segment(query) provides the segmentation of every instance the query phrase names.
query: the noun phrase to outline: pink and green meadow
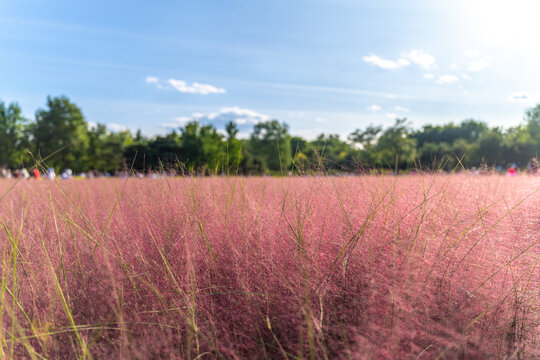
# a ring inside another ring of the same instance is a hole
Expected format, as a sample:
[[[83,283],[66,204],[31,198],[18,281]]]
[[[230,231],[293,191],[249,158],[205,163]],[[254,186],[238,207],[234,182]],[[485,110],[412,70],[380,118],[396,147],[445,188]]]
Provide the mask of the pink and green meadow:
[[[540,178],[525,176],[420,175],[398,176],[250,178],[234,177],[151,179],[108,179],[57,181],[0,181],[0,227],[1,282],[0,289],[0,358],[59,359],[337,359],[540,359]]]

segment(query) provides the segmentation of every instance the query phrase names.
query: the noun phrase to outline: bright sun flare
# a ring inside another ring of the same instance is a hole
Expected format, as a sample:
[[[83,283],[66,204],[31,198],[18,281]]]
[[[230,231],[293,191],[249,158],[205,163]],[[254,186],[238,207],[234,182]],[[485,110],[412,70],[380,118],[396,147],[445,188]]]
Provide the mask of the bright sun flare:
[[[468,19],[470,24],[474,29],[481,42],[487,45],[522,49],[528,47],[532,50],[535,38],[538,28],[538,14],[540,14],[540,1],[532,0],[516,0],[512,1],[494,0],[477,0],[475,1],[468,1],[463,3],[464,11]]]

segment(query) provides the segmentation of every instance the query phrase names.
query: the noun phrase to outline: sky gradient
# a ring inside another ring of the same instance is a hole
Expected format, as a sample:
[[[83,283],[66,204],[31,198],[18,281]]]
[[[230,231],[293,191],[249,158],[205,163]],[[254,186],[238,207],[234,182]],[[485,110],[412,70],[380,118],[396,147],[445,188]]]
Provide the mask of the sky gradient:
[[[35,110],[44,106],[47,95],[65,95],[81,107],[88,122],[107,124],[110,129],[142,129],[147,136],[164,133],[193,118],[222,127],[227,120],[235,119],[246,132],[255,121],[275,119],[289,123],[291,133],[311,138],[322,132],[346,134],[370,124],[390,125],[395,117],[407,117],[415,127],[474,118],[502,127],[516,126],[522,119],[524,110],[540,101],[540,48],[536,45],[537,17],[540,7],[534,0],[494,1],[483,0],[443,2],[426,0],[396,1],[311,0],[307,1],[97,1],[85,2],[63,1],[0,1],[0,101],[18,101],[28,119],[33,119]]]

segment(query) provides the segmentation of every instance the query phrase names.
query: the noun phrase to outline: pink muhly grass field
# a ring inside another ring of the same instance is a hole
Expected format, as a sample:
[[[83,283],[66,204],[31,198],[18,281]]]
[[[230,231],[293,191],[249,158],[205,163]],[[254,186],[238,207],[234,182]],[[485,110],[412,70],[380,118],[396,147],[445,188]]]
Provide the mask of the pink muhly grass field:
[[[209,358],[500,359],[540,359],[539,323],[540,287],[540,178],[523,176],[516,177],[449,175],[399,176],[251,178],[230,177],[164,179],[160,180],[118,179],[0,182],[1,270],[0,305],[1,309],[0,358],[204,359]]]

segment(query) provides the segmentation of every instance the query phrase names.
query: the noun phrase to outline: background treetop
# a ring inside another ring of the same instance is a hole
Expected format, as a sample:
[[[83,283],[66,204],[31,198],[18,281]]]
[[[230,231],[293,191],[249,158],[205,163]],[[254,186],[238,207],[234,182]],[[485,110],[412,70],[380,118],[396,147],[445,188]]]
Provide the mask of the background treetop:
[[[124,170],[148,171],[165,169],[212,174],[285,174],[291,172],[310,172],[322,168],[326,171],[363,171],[373,169],[387,169],[396,172],[413,168],[450,170],[458,166],[506,166],[513,164],[524,167],[530,159],[540,154],[540,104],[527,110],[520,125],[506,129],[488,126],[485,122],[471,119],[440,125],[425,125],[419,129],[413,129],[406,118],[397,118],[392,126],[385,127],[373,125],[353,130],[345,141],[338,134],[321,134],[312,140],[290,135],[288,125],[275,120],[256,122],[247,140],[238,138],[239,130],[237,124],[230,120],[222,131],[194,120],[166,134],[148,138],[139,131],[133,134],[129,131],[111,131],[103,124],[89,123],[78,106],[65,96],[55,97],[48,96],[45,107],[37,110],[33,121],[23,118],[20,106],[16,103],[6,104],[0,101],[0,167],[17,168],[33,165],[33,159],[47,158],[44,165],[54,167],[59,171],[69,168],[76,172],[92,170],[113,173]]]

